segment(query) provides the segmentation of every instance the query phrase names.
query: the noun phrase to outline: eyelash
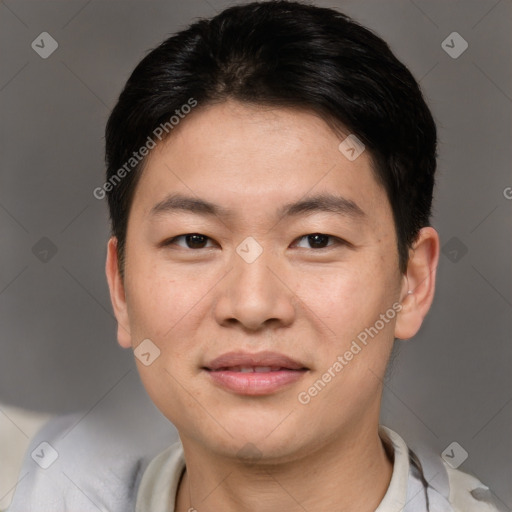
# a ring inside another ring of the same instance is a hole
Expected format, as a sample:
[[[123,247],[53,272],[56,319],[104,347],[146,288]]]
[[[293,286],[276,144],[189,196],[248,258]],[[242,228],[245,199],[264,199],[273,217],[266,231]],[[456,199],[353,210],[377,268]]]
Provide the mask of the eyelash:
[[[310,248],[310,250],[317,251],[325,250],[337,245],[339,246],[342,245],[349,246],[350,244],[344,240],[338,237],[323,233],[315,232],[309,234],[303,235],[294,240],[300,241],[310,236],[317,235],[325,236],[330,239],[334,240],[334,243],[321,248]],[[175,244],[175,241],[186,236],[195,235],[203,237],[208,240],[212,240],[211,238],[205,235],[198,233],[188,233],[171,238],[165,241],[161,244],[164,248]],[[186,249],[193,251],[197,251],[203,249],[208,249],[208,247],[204,247],[197,249],[190,248],[186,247]]]

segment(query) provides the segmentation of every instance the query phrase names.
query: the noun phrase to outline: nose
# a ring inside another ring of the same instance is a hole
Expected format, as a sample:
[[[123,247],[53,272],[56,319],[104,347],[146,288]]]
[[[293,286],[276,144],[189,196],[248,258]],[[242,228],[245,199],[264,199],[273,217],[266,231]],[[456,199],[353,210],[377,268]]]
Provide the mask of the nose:
[[[288,326],[293,322],[296,312],[296,301],[290,280],[283,271],[283,265],[277,261],[277,257],[264,250],[260,256],[254,261],[248,262],[237,254],[233,254],[231,270],[219,284],[214,309],[215,318],[220,325],[227,326],[238,325],[246,330],[259,331],[264,329]]]

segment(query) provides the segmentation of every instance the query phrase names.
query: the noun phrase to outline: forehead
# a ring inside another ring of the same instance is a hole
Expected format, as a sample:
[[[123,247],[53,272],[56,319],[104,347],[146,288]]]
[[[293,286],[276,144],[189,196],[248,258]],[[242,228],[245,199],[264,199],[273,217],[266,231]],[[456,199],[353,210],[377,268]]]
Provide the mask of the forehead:
[[[371,220],[374,216],[389,216],[390,209],[384,189],[375,179],[371,157],[367,150],[351,161],[339,146],[349,133],[335,133],[322,119],[310,112],[293,109],[262,107],[229,101],[224,103],[197,109],[182,121],[166,140],[153,149],[147,160],[135,194],[133,210],[144,217],[149,218],[164,211],[170,195],[176,193],[201,200],[195,204],[197,211],[206,211],[204,203],[215,206],[228,216],[236,217],[238,212],[250,212],[251,218],[281,214],[302,199],[323,197],[332,203],[341,198],[337,205],[348,214],[354,214],[359,210]]]

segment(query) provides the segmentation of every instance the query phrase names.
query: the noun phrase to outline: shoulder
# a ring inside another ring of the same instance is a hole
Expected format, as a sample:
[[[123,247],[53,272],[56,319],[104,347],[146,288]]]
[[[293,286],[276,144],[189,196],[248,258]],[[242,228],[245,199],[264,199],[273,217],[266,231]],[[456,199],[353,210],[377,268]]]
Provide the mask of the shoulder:
[[[124,435],[101,420],[79,412],[55,417],[48,421],[31,440],[25,453],[15,492],[8,512],[45,512],[49,510],[53,512],[65,512],[69,510],[79,510],[83,512],[96,512],[100,509],[112,512],[126,512],[134,509],[136,493],[143,473],[154,454],[142,443],[134,443]]]
[[[422,510],[422,505],[418,506],[417,501],[421,501],[422,492],[417,490],[425,488],[431,512],[499,512],[499,509],[493,497],[492,491],[475,477],[451,466],[437,453],[424,443],[409,447],[399,434],[381,425],[381,432],[394,444],[395,461],[408,468],[409,478],[407,484],[407,502],[411,504],[406,510]]]
[[[449,500],[455,512],[499,512],[492,494],[489,488],[473,476],[457,469],[450,467],[450,465],[443,461],[447,473],[449,484]]]

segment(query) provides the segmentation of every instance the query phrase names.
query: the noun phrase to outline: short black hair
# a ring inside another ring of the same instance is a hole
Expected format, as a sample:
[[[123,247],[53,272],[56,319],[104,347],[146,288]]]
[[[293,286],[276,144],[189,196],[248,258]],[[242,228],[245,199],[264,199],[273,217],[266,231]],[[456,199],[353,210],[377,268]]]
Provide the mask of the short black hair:
[[[392,209],[397,236],[400,272],[405,273],[410,249],[422,227],[429,225],[436,164],[436,125],[418,84],[408,69],[395,56],[385,41],[341,12],[300,2],[279,0],[252,3],[230,7],[210,19],[200,19],[163,42],[144,57],[132,72],[107,122],[105,136],[106,182],[101,192],[107,195],[111,222],[111,235],[117,237],[120,274],[124,278],[125,245],[128,217],[136,186],[146,160],[136,152],[154,141],[171,135],[173,126],[194,105],[198,108],[232,99],[245,103],[268,106],[306,109],[318,115],[331,126],[355,135],[369,151],[376,179],[384,187]]]

